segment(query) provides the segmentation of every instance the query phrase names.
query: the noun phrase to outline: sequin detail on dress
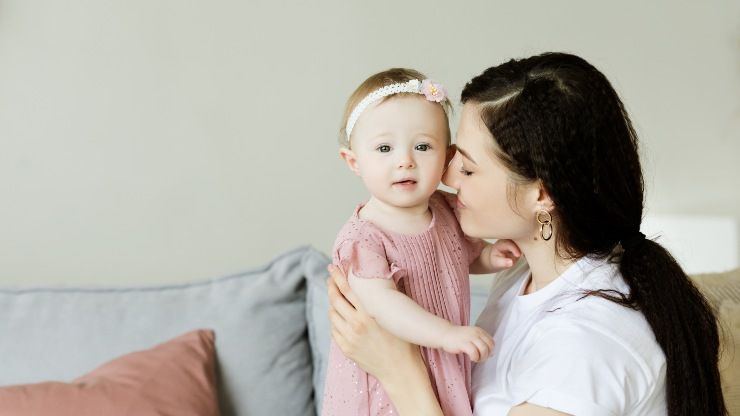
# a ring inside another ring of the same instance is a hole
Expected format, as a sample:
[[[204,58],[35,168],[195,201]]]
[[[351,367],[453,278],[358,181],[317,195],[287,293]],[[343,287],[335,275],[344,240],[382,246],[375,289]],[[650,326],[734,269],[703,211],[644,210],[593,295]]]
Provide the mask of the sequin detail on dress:
[[[466,238],[461,230],[454,211],[456,196],[437,191],[432,196],[429,203],[433,219],[425,232],[414,235],[403,235],[383,230],[371,223],[359,218],[360,205],[338,234],[333,250],[333,262],[347,271],[350,266],[357,277],[393,279],[399,289],[428,311],[457,325],[468,325],[470,317],[469,264],[479,256],[484,242]],[[345,356],[332,339],[321,416],[339,416],[356,415],[381,416],[398,414],[380,383]],[[471,363],[465,354],[450,354],[441,350],[422,347],[421,351],[444,414],[451,416],[472,416],[471,395]]]

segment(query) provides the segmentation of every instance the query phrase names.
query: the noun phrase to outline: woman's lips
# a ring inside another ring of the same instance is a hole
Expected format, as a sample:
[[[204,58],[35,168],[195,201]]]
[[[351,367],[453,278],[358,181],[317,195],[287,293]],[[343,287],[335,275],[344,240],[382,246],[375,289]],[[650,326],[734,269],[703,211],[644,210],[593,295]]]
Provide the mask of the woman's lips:
[[[466,206],[462,201],[459,196],[456,199],[456,205],[458,209],[461,209],[466,207]]]

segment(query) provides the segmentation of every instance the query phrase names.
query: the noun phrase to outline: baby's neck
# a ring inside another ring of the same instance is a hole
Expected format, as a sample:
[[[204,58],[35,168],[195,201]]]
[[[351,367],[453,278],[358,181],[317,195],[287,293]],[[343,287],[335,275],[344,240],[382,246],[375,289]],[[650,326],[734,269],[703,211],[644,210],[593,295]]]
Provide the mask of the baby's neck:
[[[424,231],[428,228],[432,218],[432,213],[430,212],[428,202],[412,207],[398,207],[387,204],[371,196],[369,201],[363,206],[359,213],[360,218],[373,223],[386,230],[396,233],[409,235],[418,234]]]

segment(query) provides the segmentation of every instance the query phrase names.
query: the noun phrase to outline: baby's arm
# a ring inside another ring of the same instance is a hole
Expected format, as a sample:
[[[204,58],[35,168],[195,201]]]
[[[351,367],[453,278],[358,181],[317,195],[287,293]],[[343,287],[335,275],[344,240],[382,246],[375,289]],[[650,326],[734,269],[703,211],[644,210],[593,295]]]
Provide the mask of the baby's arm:
[[[493,347],[493,341],[489,334],[477,327],[469,326],[456,326],[445,320],[427,311],[407,296],[398,291],[393,281],[389,279],[365,278],[354,276],[350,270],[349,277],[349,284],[369,314],[375,318],[382,327],[397,336],[411,343],[432,348],[439,348],[451,353],[467,353],[473,361],[477,361],[487,358]]]
[[[471,274],[482,274],[495,273],[513,266],[517,259],[521,256],[521,252],[517,245],[512,240],[497,240],[494,244],[486,243],[478,258],[471,263],[469,270]]]

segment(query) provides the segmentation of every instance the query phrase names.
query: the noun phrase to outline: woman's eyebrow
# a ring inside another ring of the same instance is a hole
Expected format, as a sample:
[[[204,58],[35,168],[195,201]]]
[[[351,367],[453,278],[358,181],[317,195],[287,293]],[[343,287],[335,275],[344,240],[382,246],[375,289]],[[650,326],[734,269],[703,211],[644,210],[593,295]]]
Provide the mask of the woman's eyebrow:
[[[459,151],[463,156],[469,160],[474,164],[477,165],[477,163],[468,153],[458,146],[457,147],[457,151]]]

